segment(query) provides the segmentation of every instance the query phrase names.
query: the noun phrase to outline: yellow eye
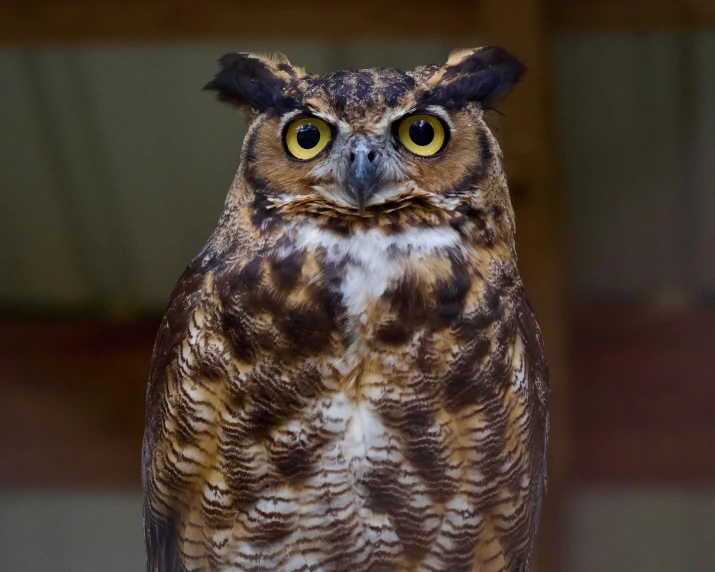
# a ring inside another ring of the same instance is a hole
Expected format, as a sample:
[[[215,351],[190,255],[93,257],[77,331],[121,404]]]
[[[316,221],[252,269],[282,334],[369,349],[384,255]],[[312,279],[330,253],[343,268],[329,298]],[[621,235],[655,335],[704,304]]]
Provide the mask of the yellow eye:
[[[312,117],[304,117],[296,120],[291,123],[285,133],[285,144],[289,153],[297,159],[306,160],[312,159],[322,151],[331,139],[331,132],[330,128],[326,122],[318,118]]]
[[[398,131],[399,141],[410,151],[421,156],[430,156],[435,154],[441,150],[444,146],[446,137],[445,130],[441,121],[437,118],[430,115],[422,114],[407,117],[400,123]]]

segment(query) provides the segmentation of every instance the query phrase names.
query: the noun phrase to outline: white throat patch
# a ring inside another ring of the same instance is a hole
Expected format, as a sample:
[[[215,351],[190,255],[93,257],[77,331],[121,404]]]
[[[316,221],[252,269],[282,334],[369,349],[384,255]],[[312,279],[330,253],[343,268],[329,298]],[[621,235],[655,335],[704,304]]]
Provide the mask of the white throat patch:
[[[381,297],[392,281],[404,274],[405,266],[415,262],[428,254],[458,245],[459,233],[450,227],[424,228],[409,228],[398,234],[386,235],[379,228],[356,232],[348,236],[340,236],[316,226],[304,223],[295,227],[295,241],[298,248],[324,248],[327,254],[327,262],[346,266],[341,287],[344,302],[350,314],[359,317],[366,309],[369,301]]]

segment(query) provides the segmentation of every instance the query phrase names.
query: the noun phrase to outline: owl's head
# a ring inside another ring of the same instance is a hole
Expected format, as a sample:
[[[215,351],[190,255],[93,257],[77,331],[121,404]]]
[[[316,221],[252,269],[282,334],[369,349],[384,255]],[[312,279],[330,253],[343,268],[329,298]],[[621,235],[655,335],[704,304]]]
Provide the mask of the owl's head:
[[[408,71],[386,68],[339,71],[321,76],[311,75],[282,58],[243,53],[227,55],[220,59],[221,70],[205,89],[217,91],[219,99],[246,111],[252,121],[244,143],[242,175],[255,192],[274,202],[315,203],[342,216],[366,216],[418,201],[441,205],[453,205],[466,195],[473,194],[498,160],[500,150],[484,120],[484,113],[524,75],[525,67],[503,48],[491,47],[453,52],[444,65],[430,65]]]

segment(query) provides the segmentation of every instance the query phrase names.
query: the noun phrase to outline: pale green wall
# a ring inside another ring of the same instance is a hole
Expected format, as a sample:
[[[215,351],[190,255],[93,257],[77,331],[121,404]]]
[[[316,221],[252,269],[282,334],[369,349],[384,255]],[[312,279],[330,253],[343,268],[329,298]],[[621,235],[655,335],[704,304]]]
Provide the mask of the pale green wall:
[[[480,45],[475,38],[439,44],[380,42],[356,45],[217,45],[20,49],[0,51],[0,215],[0,307],[27,305],[75,308],[93,304],[143,309],[161,309],[179,273],[212,231],[237,164],[245,122],[233,111],[200,89],[216,70],[215,58],[228,51],[281,49],[296,63],[319,73],[343,67],[404,66],[443,61],[453,46]],[[689,37],[690,64],[683,68],[683,37],[659,35],[560,38],[556,43],[557,99],[567,205],[568,266],[571,285],[581,298],[651,296],[668,287],[686,288],[691,295],[715,294],[715,184],[715,33]]]
[[[635,36],[563,37],[557,42],[557,100],[563,145],[564,180],[566,185],[569,268],[572,284],[582,296],[658,295],[659,290],[678,287],[691,297],[715,294],[715,112],[715,33],[684,36],[659,34]]]

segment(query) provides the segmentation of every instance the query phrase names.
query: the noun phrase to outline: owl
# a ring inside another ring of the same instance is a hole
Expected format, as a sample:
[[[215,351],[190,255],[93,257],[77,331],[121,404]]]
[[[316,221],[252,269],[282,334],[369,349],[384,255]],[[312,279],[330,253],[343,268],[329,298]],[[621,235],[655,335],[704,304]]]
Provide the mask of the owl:
[[[408,71],[380,68],[311,75],[282,56],[227,54],[207,89],[250,117],[240,164],[215,231],[178,281],[157,335],[148,387],[143,459],[144,521],[148,571],[410,572],[415,571],[524,572],[530,569],[545,482],[545,453],[548,429],[548,371],[539,327],[525,296],[517,266],[514,217],[498,144],[486,121],[490,108],[522,78],[526,68],[503,48],[490,47],[452,52],[444,65],[427,65]]]

